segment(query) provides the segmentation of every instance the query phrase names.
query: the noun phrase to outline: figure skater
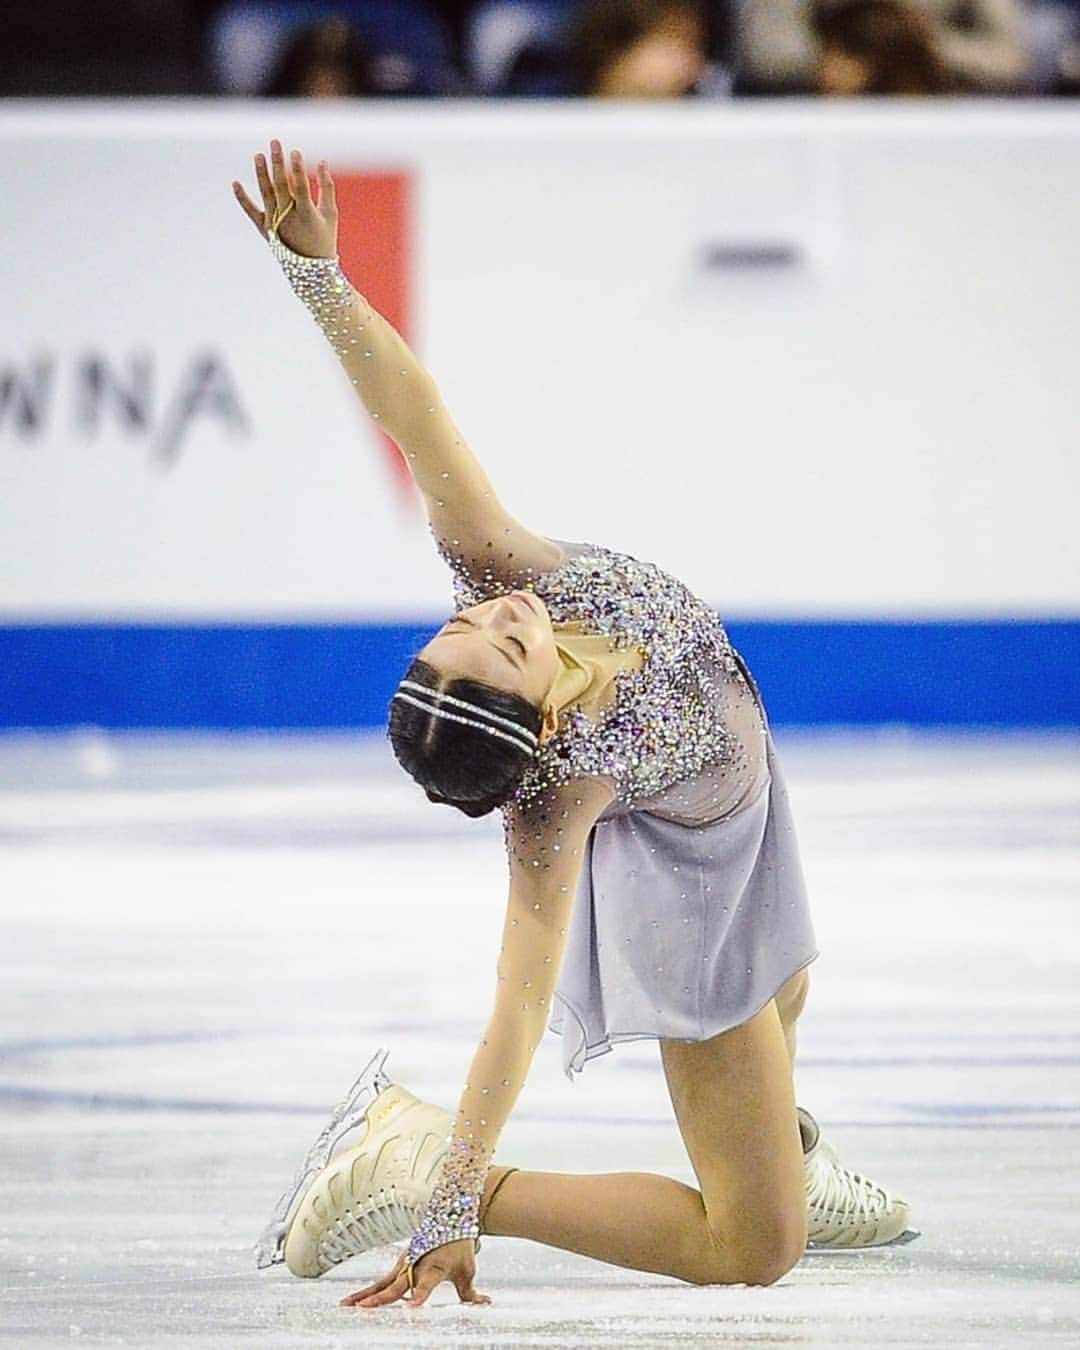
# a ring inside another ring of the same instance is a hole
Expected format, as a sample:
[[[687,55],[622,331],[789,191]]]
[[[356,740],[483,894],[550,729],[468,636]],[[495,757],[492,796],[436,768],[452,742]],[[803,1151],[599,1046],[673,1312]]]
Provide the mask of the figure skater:
[[[254,161],[262,209],[234,182],[235,195],[330,342],[368,412],[399,446],[422,493],[437,548],[453,570],[456,612],[409,666],[390,705],[389,735],[395,755],[431,799],[476,817],[502,809],[509,866],[509,894],[490,1021],[480,1039],[454,1117],[390,1081],[377,1054],[316,1142],[259,1245],[260,1265],[284,1259],[297,1275],[316,1276],[356,1253],[399,1239],[409,1244],[389,1274],[343,1301],[367,1309],[407,1298],[418,1307],[446,1280],[466,1303],[490,1302],[473,1287],[480,1234],[524,1237],[618,1265],[702,1284],[772,1284],[793,1267],[808,1245],[861,1248],[904,1238],[909,1207],[888,1189],[844,1168],[792,1091],[795,1030],[816,952],[788,800],[758,690],[711,609],[660,568],[605,548],[564,542],[532,532],[510,515],[448,414],[433,380],[391,326],[354,290],[338,265],[335,188],[324,161],[312,185],[302,158],[276,142]],[[698,1188],[651,1174],[568,1175],[517,1170],[492,1159],[550,1017],[570,1075],[620,1041],[654,1037]],[[361,1142],[333,1153],[356,1126]]]

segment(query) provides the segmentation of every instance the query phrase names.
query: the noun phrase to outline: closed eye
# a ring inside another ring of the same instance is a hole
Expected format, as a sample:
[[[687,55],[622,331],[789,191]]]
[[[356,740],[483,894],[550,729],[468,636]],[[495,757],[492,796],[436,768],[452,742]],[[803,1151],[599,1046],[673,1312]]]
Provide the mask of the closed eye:
[[[474,629],[478,626],[461,614],[448,621],[446,627],[450,628],[455,624],[461,624]],[[508,641],[515,643],[519,649],[523,658],[527,658],[527,650],[520,640],[510,635],[506,635]],[[496,643],[492,642],[493,646],[517,669],[518,664],[505,650]]]

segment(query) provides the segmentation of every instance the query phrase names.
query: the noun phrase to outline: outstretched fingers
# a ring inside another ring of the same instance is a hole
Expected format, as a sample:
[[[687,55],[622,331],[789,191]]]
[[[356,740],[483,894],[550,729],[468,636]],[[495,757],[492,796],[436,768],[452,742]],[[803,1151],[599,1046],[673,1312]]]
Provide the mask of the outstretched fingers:
[[[484,1306],[491,1305],[492,1301],[491,1297],[480,1293],[475,1290],[472,1278],[461,1280],[455,1280],[455,1288],[458,1294],[460,1303],[464,1303]]]
[[[340,1306],[374,1308],[388,1305],[402,1299],[408,1290],[409,1286],[407,1274],[403,1271],[398,1274],[343,1299]]]
[[[266,227],[264,213],[258,209],[248,196],[242,184],[234,180],[232,185],[235,197],[245,213],[261,234],[265,235]]]
[[[259,152],[254,160],[257,183],[262,197],[267,222],[272,221],[278,208],[278,204],[273,183],[268,171],[266,157]]]
[[[286,167],[283,149],[280,141],[274,139],[271,143],[271,174],[275,198],[279,209],[285,207],[294,195],[293,185],[290,181]]]
[[[337,209],[335,185],[331,176],[327,161],[323,160],[318,165],[319,210],[329,218],[336,217]]]
[[[346,1307],[355,1306],[388,1286],[389,1280],[384,1279],[375,1282],[358,1291],[351,1294],[340,1300],[339,1306]]]
[[[264,237],[281,223],[291,208],[295,207],[296,215],[306,223],[306,230],[298,235],[300,251],[329,257],[336,233],[337,212],[335,189],[325,160],[319,162],[315,175],[310,175],[300,150],[292,150],[287,157],[280,141],[275,139],[270,144],[270,157],[258,152],[254,157],[255,176],[262,202],[261,211],[238,180],[232,183],[234,196],[245,213]]]
[[[397,1279],[405,1274],[407,1267],[407,1255],[403,1254],[399,1259],[389,1274],[378,1279],[369,1285],[340,1301],[340,1306],[355,1306],[376,1294],[382,1292],[394,1284]]]
[[[291,157],[292,174],[296,204],[298,209],[304,210],[313,208],[313,204],[308,174],[303,160],[302,153],[298,150],[293,150]]]

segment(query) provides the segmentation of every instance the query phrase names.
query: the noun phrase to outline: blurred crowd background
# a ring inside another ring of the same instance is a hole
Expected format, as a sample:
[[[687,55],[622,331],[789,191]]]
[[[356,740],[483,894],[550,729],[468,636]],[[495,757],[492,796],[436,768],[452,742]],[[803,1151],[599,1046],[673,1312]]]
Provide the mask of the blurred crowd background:
[[[730,98],[796,95],[851,96],[1066,96],[1080,93],[1080,0],[305,0],[6,0],[0,10],[0,93],[8,97],[84,95],[188,95],[298,97]]]

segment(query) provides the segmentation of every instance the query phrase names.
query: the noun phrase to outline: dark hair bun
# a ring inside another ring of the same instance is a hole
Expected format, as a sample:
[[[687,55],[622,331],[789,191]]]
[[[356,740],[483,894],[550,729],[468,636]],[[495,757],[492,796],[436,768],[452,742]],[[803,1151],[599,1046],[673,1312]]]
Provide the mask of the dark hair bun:
[[[484,816],[511,799],[533,760],[534,752],[475,726],[443,717],[416,705],[424,700],[422,694],[416,702],[397,697],[391,703],[388,734],[397,761],[424,789],[429,801],[450,805],[473,818]],[[542,722],[541,710],[519,696],[470,679],[455,679],[445,683],[435,669],[417,658],[403,678],[478,707],[538,735]]]
[[[426,793],[429,801],[438,804],[445,804],[455,807],[470,817],[475,818],[488,814],[503,803],[505,799],[499,794],[494,797],[474,801],[470,800],[455,800],[441,795],[428,789]]]

